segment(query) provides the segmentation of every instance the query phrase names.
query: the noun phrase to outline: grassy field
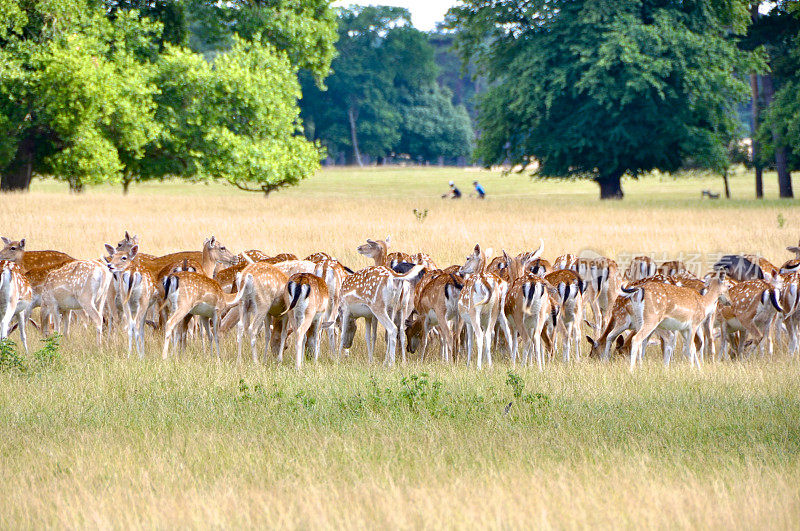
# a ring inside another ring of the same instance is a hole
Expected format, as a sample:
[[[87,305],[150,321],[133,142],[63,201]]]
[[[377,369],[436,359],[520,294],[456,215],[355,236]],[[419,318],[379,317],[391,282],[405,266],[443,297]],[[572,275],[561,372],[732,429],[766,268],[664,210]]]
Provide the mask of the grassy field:
[[[779,351],[775,358],[706,365],[702,373],[691,371],[683,358],[664,370],[654,355],[632,376],[623,363],[550,364],[544,372],[510,367],[502,357],[489,371],[414,361],[391,370],[366,364],[360,342],[351,357],[338,364],[328,358],[297,373],[288,366],[235,364],[233,337],[224,339],[222,363],[212,362],[197,344],[182,359],[157,360],[158,337],[148,338],[146,360],[126,359],[123,332],[116,329],[98,350],[92,332],[77,326],[52,363],[26,358],[24,372],[13,368],[0,372],[0,527],[321,527],[390,528],[447,527],[799,528],[800,512],[800,362]],[[752,176],[733,176],[734,201],[700,201],[700,189],[721,189],[720,179],[653,177],[623,184],[628,197],[622,202],[600,203],[592,183],[556,183],[470,170],[434,169],[335,170],[322,172],[299,187],[266,199],[219,186],[143,185],[124,198],[118,189],[100,188],[75,197],[53,182],[38,183],[29,195],[3,195],[0,224],[4,236],[26,237],[31,249],[54,247],[80,257],[99,257],[104,242],[115,243],[126,228],[141,235],[143,252],[159,253],[198,247],[212,232],[234,251],[255,247],[269,252],[326,250],[356,269],[369,263],[354,250],[363,239],[391,234],[395,250],[425,250],[443,265],[461,261],[475,242],[512,252],[535,248],[543,237],[546,257],[589,248],[617,257],[635,253],[706,258],[722,251],[755,251],[778,263],[789,257],[784,247],[798,241],[798,202],[752,200]],[[438,199],[451,178],[466,191],[477,177],[491,194],[487,201]],[[776,197],[774,175],[767,175],[767,196]],[[429,210],[423,222],[415,220],[414,209]]]

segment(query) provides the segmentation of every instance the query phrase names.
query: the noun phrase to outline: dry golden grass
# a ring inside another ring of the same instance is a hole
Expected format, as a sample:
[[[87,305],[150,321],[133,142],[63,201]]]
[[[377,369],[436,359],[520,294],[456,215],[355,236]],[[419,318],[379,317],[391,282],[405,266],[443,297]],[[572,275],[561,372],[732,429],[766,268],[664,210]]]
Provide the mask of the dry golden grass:
[[[115,329],[99,350],[92,332],[78,325],[62,347],[62,360],[51,368],[0,372],[0,521],[2,528],[81,527],[151,527],[552,528],[798,528],[800,516],[800,363],[780,352],[775,358],[711,364],[698,374],[681,358],[666,370],[653,358],[631,376],[623,363],[550,364],[545,372],[517,369],[525,384],[523,397],[515,397],[507,382],[509,367],[502,358],[489,370],[415,362],[391,370],[367,366],[358,347],[349,360],[306,365],[301,373],[271,363],[262,367],[209,360],[196,344],[186,357],[165,362],[156,359],[159,338],[149,333],[146,360],[126,359],[124,332]],[[79,257],[96,257],[126,229],[141,235],[143,252],[160,253],[197,247],[212,232],[233,250],[291,251],[301,255],[325,249],[356,269],[369,263],[354,250],[362,240],[391,234],[395,250],[426,251],[443,264],[460,262],[475,242],[515,252],[536,247],[544,237],[547,257],[588,248],[610,254],[744,251],[762,253],[777,264],[790,256],[783,248],[799,239],[797,201],[750,202],[751,177],[733,178],[735,202],[699,200],[701,188],[720,189],[719,179],[691,180],[653,177],[624,185],[628,196],[624,202],[599,203],[592,183],[542,183],[515,176],[449,169],[328,170],[297,188],[266,199],[217,186],[144,185],[123,198],[118,189],[102,188],[71,197],[56,183],[39,183],[31,194],[3,196],[0,223],[2,235],[28,238],[29,249],[57,248]],[[490,192],[490,200],[443,201],[438,197],[452,178],[465,190],[478,177]],[[416,222],[412,209],[430,209],[423,223]],[[236,346],[229,335],[222,350],[230,358]]]

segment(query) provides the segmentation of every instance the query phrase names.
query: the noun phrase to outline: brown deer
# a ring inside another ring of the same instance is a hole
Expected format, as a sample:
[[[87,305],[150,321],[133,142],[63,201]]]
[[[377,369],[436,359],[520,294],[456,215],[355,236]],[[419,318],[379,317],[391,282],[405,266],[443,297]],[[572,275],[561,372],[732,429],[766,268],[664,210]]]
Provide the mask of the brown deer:
[[[447,361],[454,357],[455,351],[455,340],[453,332],[458,316],[458,297],[463,287],[463,279],[452,273],[448,273],[438,270],[426,274],[415,287],[413,304],[415,311],[405,322],[407,351],[412,354],[419,348],[423,360],[427,344],[427,339],[431,328],[435,326],[440,339],[442,361]]]
[[[395,362],[398,328],[392,317],[401,301],[399,296],[403,288],[403,283],[418,280],[423,272],[423,266],[415,265],[406,274],[400,274],[385,266],[371,266],[356,272],[345,279],[342,286],[342,304],[341,308],[342,338],[339,345],[339,356],[344,348],[350,348],[355,330],[355,320],[362,317],[367,320],[366,333],[368,356],[371,363],[373,358],[375,331],[374,319],[387,330],[387,349],[385,363],[392,366]]]
[[[241,298],[238,308],[237,349],[237,360],[241,360],[242,340],[246,331],[249,337],[253,362],[258,363],[259,359],[256,347],[258,333],[262,326],[265,328],[266,338],[264,351],[266,360],[268,350],[271,344],[277,352],[278,362],[282,361],[282,357],[287,328],[284,324],[287,319],[283,314],[285,307],[283,297],[288,280],[287,275],[275,266],[264,261],[248,264],[236,279],[237,291]],[[275,324],[275,331],[280,337],[280,344],[272,341],[271,321]],[[226,316],[226,328],[229,320]],[[228,316],[234,316],[233,311]]]
[[[508,345],[512,345],[511,334],[504,310],[508,287],[508,283],[495,274],[486,271],[487,259],[479,244],[477,244],[459,271],[461,275],[466,277],[463,288],[459,294],[458,307],[461,324],[466,325],[467,341],[467,363],[470,364],[473,341],[476,345],[477,367],[480,371],[485,355],[488,366],[491,366],[491,352],[492,338],[496,323],[500,324]]]
[[[769,332],[779,313],[785,312],[780,302],[781,296],[780,290],[767,282],[760,279],[739,282],[728,290],[729,305],[721,306],[720,315],[722,334],[722,341],[721,350],[722,354],[729,354],[728,346],[729,342],[736,342],[737,346],[737,357],[741,356],[743,349],[747,343],[748,334],[752,337],[751,341],[758,345],[760,350],[763,346],[762,342],[766,339],[769,355],[773,354],[773,345],[772,336]],[[736,341],[736,336],[741,337]]]
[[[536,360],[539,370],[543,370],[544,360],[544,348],[542,344],[542,334],[549,318],[556,319],[558,309],[552,305],[549,292],[551,288],[550,284],[539,276],[530,273],[515,279],[508,290],[508,295],[504,305],[504,311],[514,332],[512,336],[511,350],[512,364],[516,364],[518,344],[517,334],[521,335],[523,346],[523,364],[526,365]]]
[[[560,270],[547,274],[544,278],[557,292],[560,305],[559,320],[564,330],[564,342],[563,355],[564,361],[570,361],[571,350],[574,346],[576,359],[580,362],[581,352],[581,326],[583,322],[583,296],[585,284],[578,274],[570,270]]]
[[[725,286],[720,277],[714,277],[706,293],[701,295],[692,289],[656,281],[644,282],[641,286],[633,288],[622,288],[623,296],[630,298],[633,317],[634,333],[631,339],[631,357],[630,370],[634,369],[636,360],[642,358],[643,346],[652,333],[658,328],[679,332],[683,335],[685,351],[692,365],[700,369],[700,364],[695,348],[695,336],[700,332],[701,349],[703,341],[712,339],[703,337],[701,326],[710,313],[709,308],[715,307],[719,299],[724,296]],[[664,361],[667,366],[671,360],[666,355]]]
[[[291,318],[291,324],[296,336],[295,368],[299,370],[302,365],[307,336],[311,339],[315,362],[318,362],[320,347],[320,334],[323,327],[330,327],[334,323],[321,321],[328,312],[329,301],[327,285],[323,279],[311,273],[298,273],[290,277],[286,286],[284,297],[285,310]]]
[[[5,237],[1,237],[5,247],[0,252],[0,260],[6,260],[15,262],[22,268],[23,272],[33,269],[45,269],[50,270],[55,269],[75,259],[64,253],[52,250],[32,251],[26,251],[26,240],[13,241]]]
[[[75,260],[49,272],[42,288],[42,328],[46,335],[48,331],[48,318],[53,318],[55,330],[60,330],[62,315],[72,310],[83,310],[87,316],[96,326],[99,345],[102,339],[103,317],[103,312],[108,291],[112,281],[112,275],[106,264],[98,260]],[[66,325],[63,332],[65,336],[69,333]]]
[[[157,299],[156,283],[149,270],[136,260],[139,248],[138,244],[133,244],[127,251],[124,246],[115,248],[107,244],[106,249],[111,256],[108,260],[108,267],[112,274],[117,297],[120,299],[124,318],[127,322],[126,327],[128,335],[128,356],[130,356],[135,342],[140,359],[144,357],[144,332],[147,312]]]
[[[170,274],[164,280],[165,303],[170,307],[170,316],[165,326],[165,336],[162,354],[163,360],[168,358],[170,341],[176,328],[188,316],[197,315],[216,353],[216,359],[220,360],[219,336],[218,332],[221,313],[239,303],[242,294],[225,294],[217,282],[203,274],[187,271]]]

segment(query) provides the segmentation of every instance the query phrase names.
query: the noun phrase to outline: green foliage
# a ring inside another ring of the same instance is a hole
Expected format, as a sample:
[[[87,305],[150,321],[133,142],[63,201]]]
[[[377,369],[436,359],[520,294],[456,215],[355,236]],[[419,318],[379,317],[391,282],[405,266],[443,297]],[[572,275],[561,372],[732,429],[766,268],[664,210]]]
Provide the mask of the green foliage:
[[[0,340],[0,372],[10,372],[20,374],[27,373],[31,373],[50,368],[59,367],[61,363],[60,342],[61,336],[57,334],[53,334],[42,340],[44,344],[42,348],[33,353],[31,360],[27,360],[18,350],[16,345],[11,339],[7,338]]]
[[[0,341],[0,372],[15,372],[22,373],[26,371],[27,367],[24,359],[17,351],[15,343],[10,338],[6,338]]]
[[[80,190],[87,184],[122,181],[125,185],[138,180],[176,176],[196,181],[220,179],[246,190],[269,192],[294,184],[317,169],[321,155],[319,148],[302,137],[297,100],[300,96],[297,68],[310,68],[320,78],[327,72],[335,38],[333,11],[321,0],[288,1],[259,5],[228,3],[223,7],[230,21],[234,14],[259,11],[268,22],[263,33],[251,32],[245,40],[228,33],[224,49],[217,50],[211,61],[184,47],[197,19],[223,8],[215,3],[197,1],[123,0],[30,3],[19,0],[3,0],[0,38],[0,125],[8,132],[0,138],[0,172],[4,189],[27,189],[32,172],[68,181],[72,190]]]
[[[475,155],[487,165],[500,163],[525,164],[538,160],[540,176],[577,176],[618,184],[622,174],[638,175],[653,169],[676,171],[688,157],[705,167],[720,170],[727,166],[726,147],[736,131],[734,105],[747,95],[747,86],[733,74],[754,65],[751,55],[740,53],[727,35],[744,30],[747,20],[746,1],[711,1],[677,4],[643,0],[588,2],[544,1],[529,2],[470,0],[448,12],[448,24],[458,30],[457,45],[464,59],[473,60],[492,85],[480,102],[479,122],[481,134]]]
[[[350,162],[355,162],[355,137],[359,152],[375,158],[403,153],[419,160],[435,160],[439,157],[452,158],[469,155],[473,135],[468,116],[463,106],[453,106],[451,94],[438,85],[434,49],[425,34],[412,27],[408,11],[399,7],[371,7],[340,9],[338,56],[332,63],[333,74],[326,80],[327,90],[319,89],[310,75],[303,77],[303,97],[301,104],[308,137],[320,140],[332,156],[346,156]]]
[[[294,184],[317,169],[320,157],[318,148],[301,136],[296,101],[300,94],[294,70],[285,57],[274,52],[270,47],[237,39],[231,51],[217,55],[212,64],[187,50],[168,47],[156,66],[155,80],[161,91],[155,98],[158,122],[162,124],[163,132],[158,141],[149,146],[140,173],[149,178],[174,175],[197,180],[223,179],[243,189],[270,192],[282,186]]]

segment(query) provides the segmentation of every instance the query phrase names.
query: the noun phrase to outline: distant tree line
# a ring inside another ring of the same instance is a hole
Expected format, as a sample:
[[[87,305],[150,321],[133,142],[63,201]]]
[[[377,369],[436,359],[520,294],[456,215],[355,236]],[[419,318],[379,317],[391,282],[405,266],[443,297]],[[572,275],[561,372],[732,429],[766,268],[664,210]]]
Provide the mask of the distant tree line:
[[[473,105],[474,84],[468,75],[461,73],[460,61],[450,48],[447,36],[429,35],[414,28],[408,11],[402,7],[347,7],[338,11],[338,54],[332,63],[332,72],[322,85],[309,74],[301,75],[303,91],[301,109],[307,136],[325,146],[331,160],[338,163],[363,165],[367,161],[384,161],[390,157],[415,162],[466,162],[471,154],[474,132],[466,105]],[[437,62],[437,58],[449,68],[443,69]],[[454,98],[453,87],[460,91]]]

